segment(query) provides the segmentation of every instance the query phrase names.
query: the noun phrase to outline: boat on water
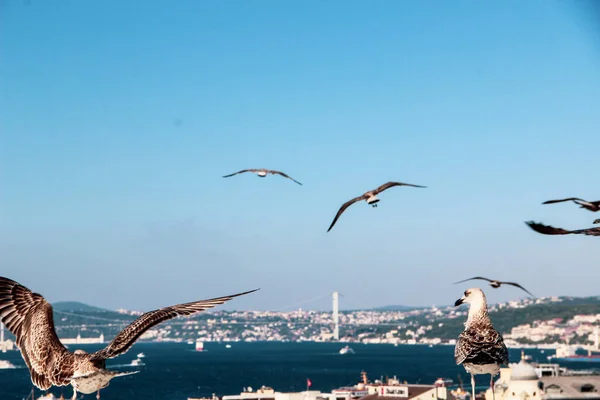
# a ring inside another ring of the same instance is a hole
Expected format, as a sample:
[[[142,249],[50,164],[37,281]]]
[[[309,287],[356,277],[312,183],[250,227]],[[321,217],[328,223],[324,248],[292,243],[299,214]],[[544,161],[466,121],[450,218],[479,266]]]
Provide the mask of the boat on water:
[[[577,353],[578,349],[581,353],[581,350],[586,351],[583,349],[574,348],[567,346],[563,346],[556,349],[556,354],[548,356],[547,359],[554,362],[596,362],[600,363],[600,352],[588,349],[586,354]]]
[[[196,340],[195,345],[195,350],[198,351],[204,351],[204,343],[202,341],[198,340]]]
[[[137,358],[144,358],[145,356],[146,355],[142,352],[137,354]]]
[[[232,345],[228,344],[224,347],[229,348],[231,348],[231,346]]]
[[[0,369],[13,369],[17,367],[11,363],[7,360],[0,360]]]
[[[343,347],[345,348],[340,349],[339,353],[342,354],[353,354],[355,353],[353,349],[351,347],[347,346]]]
[[[129,364],[132,366],[142,366],[146,364],[139,357],[135,359]]]

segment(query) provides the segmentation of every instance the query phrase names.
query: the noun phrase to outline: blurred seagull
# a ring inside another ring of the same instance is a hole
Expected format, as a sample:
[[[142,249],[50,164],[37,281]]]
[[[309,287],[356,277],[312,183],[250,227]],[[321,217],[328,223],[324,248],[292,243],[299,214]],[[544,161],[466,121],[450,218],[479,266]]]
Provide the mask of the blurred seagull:
[[[495,280],[491,280],[487,278],[483,277],[475,277],[463,280],[453,283],[456,284],[477,279],[481,280],[485,280],[489,282],[490,282],[490,286],[494,288],[499,288],[502,284],[511,285],[519,288],[523,290],[533,297],[535,297],[533,294],[519,284],[514,282],[507,282]]]
[[[463,296],[455,302],[455,307],[465,303],[470,305],[468,316],[464,330],[459,336],[455,349],[455,360],[457,365],[462,364],[466,371],[471,374],[472,394],[472,400],[475,400],[475,383],[474,374],[490,374],[490,386],[495,399],[493,377],[499,373],[500,365],[509,365],[508,351],[500,334],[494,329],[488,313],[486,298],[482,290],[478,288],[472,288],[465,291]]]
[[[562,228],[558,228],[546,225],[532,221],[527,221],[526,224],[533,230],[541,234],[550,235],[582,234],[593,236],[600,236],[600,227],[588,228],[584,229],[572,230],[566,230]],[[600,222],[600,220],[596,220],[596,222]]]
[[[566,199],[550,200],[546,201],[541,204],[550,204],[568,201],[572,201],[577,204],[580,205],[580,208],[584,208],[590,211],[595,212],[600,211],[600,201],[597,201],[589,202],[585,200],[578,198],[564,198]]]
[[[343,212],[351,205],[359,201],[364,200],[373,207],[377,207],[377,203],[381,200],[375,196],[389,188],[396,186],[408,186],[420,188],[426,188],[426,186],[417,185],[398,182],[389,182],[384,184],[373,190],[366,192],[362,195],[358,197],[352,199],[343,204],[338,211],[327,232],[329,232],[335,224]]]
[[[223,178],[231,177],[232,176],[243,173],[248,172],[252,172],[257,174],[258,176],[263,178],[267,176],[267,174],[278,174],[286,178],[290,179],[296,183],[300,185],[302,185],[303,184],[284,173],[280,171],[264,169],[246,169],[227,175],[223,176]]]
[[[9,331],[16,336],[16,344],[30,372],[32,383],[41,390],[47,390],[52,386],[73,385],[73,395],[72,399],[76,399],[77,391],[86,394],[98,392],[108,386],[110,380],[116,377],[136,373],[140,371],[120,373],[106,369],[106,360],[127,352],[140,336],[149,329],[162,322],[180,316],[187,316],[214,307],[239,296],[254,292],[255,290],[223,297],[204,300],[171,306],[148,312],[140,316],[117,335],[110,344],[103,349],[90,354],[82,350],[77,350],[73,353],[66,349],[57,337],[53,320],[53,310],[51,305],[39,294],[33,292],[16,282],[0,276],[0,319]]]

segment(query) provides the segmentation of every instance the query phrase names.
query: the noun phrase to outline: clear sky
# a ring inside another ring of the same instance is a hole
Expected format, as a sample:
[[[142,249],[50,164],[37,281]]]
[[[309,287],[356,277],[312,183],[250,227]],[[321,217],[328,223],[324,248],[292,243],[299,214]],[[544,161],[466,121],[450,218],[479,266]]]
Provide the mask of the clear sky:
[[[600,200],[600,19],[592,2],[547,1],[274,1],[70,1],[0,1],[0,273],[44,295],[49,301],[74,300],[102,307],[143,310],[261,287],[260,291],[225,308],[252,309],[330,308],[329,292],[342,292],[341,308],[371,307],[391,304],[424,305],[453,303],[468,286],[482,286],[490,303],[523,297],[524,293],[510,287],[493,290],[483,282],[453,285],[454,281],[477,275],[520,282],[536,295],[599,295],[600,238],[581,236],[544,236],[531,231],[523,222],[530,219],[565,228],[586,228],[599,216],[572,204],[540,205],[547,199],[575,196]],[[328,234],[326,230],[342,202],[390,180],[426,185],[428,189],[393,188],[383,193],[376,210],[363,202],[350,207]],[[245,168],[280,169],[302,182],[304,187],[277,176],[262,179],[246,174],[224,179],[220,176]]]

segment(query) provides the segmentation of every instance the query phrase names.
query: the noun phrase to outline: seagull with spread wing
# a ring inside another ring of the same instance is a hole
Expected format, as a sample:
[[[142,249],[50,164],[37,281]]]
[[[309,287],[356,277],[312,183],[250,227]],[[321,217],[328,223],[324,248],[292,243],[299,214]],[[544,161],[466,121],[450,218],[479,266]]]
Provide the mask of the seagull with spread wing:
[[[267,176],[267,174],[278,174],[286,178],[290,179],[296,183],[300,185],[302,185],[303,184],[288,175],[280,171],[265,169],[246,169],[227,175],[223,176],[223,178],[231,177],[232,176],[243,173],[248,172],[252,172],[257,174],[258,176],[263,178]]]
[[[596,227],[583,229],[572,230],[568,230],[561,228],[557,228],[552,226],[546,225],[532,221],[527,221],[526,224],[533,230],[541,234],[550,235],[582,234],[593,236],[600,236],[600,227]]]
[[[487,278],[483,277],[475,277],[463,280],[453,283],[456,284],[464,282],[471,280],[485,280],[489,282],[490,282],[490,286],[494,288],[499,288],[502,284],[511,285],[519,288],[523,290],[533,297],[535,297],[532,293],[519,284],[514,282],[507,282],[495,280],[491,280]]]
[[[40,294],[34,293],[27,288],[8,278],[0,277],[0,320],[16,337],[16,343],[29,370],[33,384],[41,390],[47,390],[52,386],[73,385],[73,395],[72,399],[76,399],[77,391],[87,394],[97,392],[106,387],[113,378],[138,372],[117,372],[106,369],[106,360],[127,352],[139,337],[149,329],[160,323],[179,316],[188,316],[222,304],[236,297],[251,293],[255,290],[222,297],[181,304],[163,308],[145,313],[135,320],[119,333],[108,346],[103,349],[90,354],[82,350],[71,352],[62,345],[55,331],[52,306]]]
[[[343,204],[338,211],[329,228],[326,232],[329,232],[335,224],[344,211],[351,205],[359,201],[364,200],[373,207],[377,207],[377,203],[381,200],[377,198],[377,194],[378,194],[384,191],[389,188],[396,186],[407,186],[421,188],[426,188],[426,186],[417,185],[398,182],[389,182],[384,184],[373,190],[366,192],[362,195],[358,197],[352,199]]]
[[[543,204],[550,204],[569,201],[572,201],[580,206],[580,208],[583,208],[593,212],[597,212],[600,211],[600,201],[594,201],[590,202],[582,199],[572,197],[574,198],[569,198],[553,200],[549,200],[542,203]]]

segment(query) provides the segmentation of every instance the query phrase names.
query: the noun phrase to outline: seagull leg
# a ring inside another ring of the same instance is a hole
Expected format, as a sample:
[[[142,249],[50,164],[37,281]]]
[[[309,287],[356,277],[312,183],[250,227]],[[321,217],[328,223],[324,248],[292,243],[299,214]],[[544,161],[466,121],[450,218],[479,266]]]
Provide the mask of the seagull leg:
[[[72,400],[76,400],[77,394],[75,387],[73,387],[73,393]]]
[[[490,381],[490,385],[492,392],[492,396],[493,400],[495,400],[495,394],[494,379],[494,375],[491,375]]]
[[[99,400],[100,398],[100,390],[98,390],[96,398]]]
[[[475,400],[475,379],[473,374],[471,374],[472,393],[472,399],[470,400]]]

